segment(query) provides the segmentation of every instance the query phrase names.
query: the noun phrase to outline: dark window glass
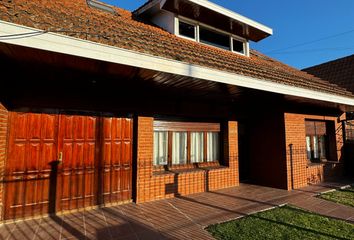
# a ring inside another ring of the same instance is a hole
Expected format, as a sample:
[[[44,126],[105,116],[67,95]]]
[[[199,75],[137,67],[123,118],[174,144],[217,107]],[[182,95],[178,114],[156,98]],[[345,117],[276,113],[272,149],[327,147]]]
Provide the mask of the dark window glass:
[[[179,21],[179,33],[182,37],[183,36],[195,39],[195,26],[181,21]]]
[[[244,43],[241,41],[234,39],[233,40],[233,51],[238,52],[244,54]]]
[[[226,35],[222,34],[200,27],[200,31],[199,35],[200,39],[200,42],[217,47],[228,50],[230,50],[230,37]]]

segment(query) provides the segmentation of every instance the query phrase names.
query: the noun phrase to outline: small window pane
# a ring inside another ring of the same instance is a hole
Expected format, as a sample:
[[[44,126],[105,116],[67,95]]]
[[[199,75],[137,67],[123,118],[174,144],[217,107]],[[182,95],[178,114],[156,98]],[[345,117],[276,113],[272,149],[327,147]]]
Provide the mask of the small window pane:
[[[234,39],[233,40],[233,51],[238,52],[244,54],[245,52],[244,47],[244,43],[241,41]]]
[[[185,132],[173,132],[172,137],[172,164],[176,165],[179,164],[186,164],[187,162],[187,133]]]
[[[200,39],[200,42],[217,47],[224,49],[229,50],[231,49],[230,44],[230,36],[229,36],[222,34],[200,27],[199,35]]]
[[[306,144],[307,156],[308,160],[311,160],[312,158],[311,143],[311,138],[310,136],[306,136]]]
[[[318,136],[313,136],[313,149],[314,153],[313,157],[316,159],[320,158],[319,157],[319,151],[318,140]]]
[[[154,158],[153,164],[156,165],[167,165],[168,160],[168,133],[166,132],[156,132],[158,131],[154,132],[154,155],[153,160]]]
[[[201,132],[192,132],[191,135],[191,161],[192,163],[196,163],[203,162],[204,154],[204,134]]]
[[[207,161],[210,162],[216,161],[219,160],[219,134],[214,132],[208,132],[207,135]]]
[[[321,159],[325,159],[326,157],[326,138],[323,134],[321,137],[320,135],[320,157]]]
[[[187,37],[194,39],[195,39],[195,26],[191,24],[186,23],[181,21],[179,21],[179,35]]]

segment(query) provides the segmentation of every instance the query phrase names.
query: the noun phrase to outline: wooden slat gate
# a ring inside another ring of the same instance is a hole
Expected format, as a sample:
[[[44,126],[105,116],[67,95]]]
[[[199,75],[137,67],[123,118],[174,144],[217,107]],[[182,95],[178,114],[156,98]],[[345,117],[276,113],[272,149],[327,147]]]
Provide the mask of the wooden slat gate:
[[[8,156],[5,169],[5,203],[4,219],[13,219],[50,213],[56,211],[62,211],[82,208],[94,205],[127,201],[132,199],[132,118],[123,118],[60,114],[32,113],[25,113],[11,112],[10,117],[10,131],[8,143]]]

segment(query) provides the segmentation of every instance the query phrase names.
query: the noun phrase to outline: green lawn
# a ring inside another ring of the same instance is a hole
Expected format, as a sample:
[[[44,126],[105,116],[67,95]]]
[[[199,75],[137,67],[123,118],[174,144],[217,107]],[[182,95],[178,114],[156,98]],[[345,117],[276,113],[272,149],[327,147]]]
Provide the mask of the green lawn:
[[[332,192],[325,193],[320,195],[319,197],[323,199],[346,205],[353,207],[354,207],[354,188],[352,185],[352,187],[344,189],[340,189],[336,191]]]
[[[225,223],[213,225],[208,227],[207,230],[217,239],[227,240],[234,239],[292,239],[296,240],[309,239],[354,239],[354,225],[346,222],[332,219],[289,206],[285,206],[258,213],[236,220]]]

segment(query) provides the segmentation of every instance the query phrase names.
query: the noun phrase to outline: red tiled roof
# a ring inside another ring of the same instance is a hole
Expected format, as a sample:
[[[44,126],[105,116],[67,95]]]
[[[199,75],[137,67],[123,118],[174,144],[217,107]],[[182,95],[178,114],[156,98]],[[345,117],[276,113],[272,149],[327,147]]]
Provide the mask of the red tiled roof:
[[[136,19],[131,12],[116,7],[117,15],[88,7],[86,0],[8,0],[4,1],[0,0],[0,20],[49,31],[58,31],[71,36],[148,54],[220,70],[289,85],[343,96],[354,97],[354,95],[342,88],[284,64],[255,51],[251,51],[251,56],[247,57],[224,50],[180,38],[157,27]]]
[[[304,69],[303,71],[307,72],[314,75],[345,88],[353,93],[354,93],[354,55],[345,57],[318,65],[308,68]]]

